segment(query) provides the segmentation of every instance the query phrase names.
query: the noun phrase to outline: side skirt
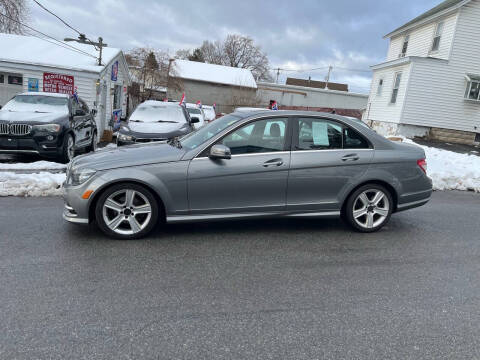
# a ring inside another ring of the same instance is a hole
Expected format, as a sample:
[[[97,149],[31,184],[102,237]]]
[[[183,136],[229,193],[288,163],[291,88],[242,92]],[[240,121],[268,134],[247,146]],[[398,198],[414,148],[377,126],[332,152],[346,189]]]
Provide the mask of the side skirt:
[[[257,218],[280,217],[340,217],[340,211],[328,211],[326,212],[300,212],[296,213],[282,212],[266,212],[244,213],[220,214],[192,215],[179,215],[167,216],[166,221],[170,223],[188,222],[201,221],[212,221],[219,220],[240,219]]]

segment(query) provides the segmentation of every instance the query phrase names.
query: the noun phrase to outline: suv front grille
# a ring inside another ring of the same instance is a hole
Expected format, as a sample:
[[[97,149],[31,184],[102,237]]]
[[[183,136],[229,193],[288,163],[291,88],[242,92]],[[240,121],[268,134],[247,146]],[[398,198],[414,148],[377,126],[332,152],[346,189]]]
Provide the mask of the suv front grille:
[[[23,124],[10,124],[10,134],[15,135],[26,135],[30,133],[32,129],[32,127],[31,125]]]
[[[1,123],[0,126],[0,134],[7,135],[5,134],[9,134],[9,124],[7,124]]]

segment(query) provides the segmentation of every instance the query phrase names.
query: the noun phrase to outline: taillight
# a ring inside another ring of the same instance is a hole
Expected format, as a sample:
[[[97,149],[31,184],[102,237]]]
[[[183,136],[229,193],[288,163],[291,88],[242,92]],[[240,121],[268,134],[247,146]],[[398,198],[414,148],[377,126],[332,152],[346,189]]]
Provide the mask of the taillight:
[[[423,173],[427,173],[427,163],[425,159],[420,159],[418,160],[417,161],[417,165],[425,172]]]

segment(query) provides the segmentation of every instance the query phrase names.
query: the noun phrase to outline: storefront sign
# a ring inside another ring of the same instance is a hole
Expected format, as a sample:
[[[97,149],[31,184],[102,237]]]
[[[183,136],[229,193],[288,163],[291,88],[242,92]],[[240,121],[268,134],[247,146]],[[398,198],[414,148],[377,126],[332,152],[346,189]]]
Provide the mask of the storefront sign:
[[[117,81],[118,73],[118,65],[119,67],[118,61],[116,61],[112,64],[111,75],[111,80],[113,81]]]
[[[38,92],[39,90],[39,79],[35,78],[28,78],[28,91],[31,92]]]
[[[58,74],[52,73],[43,73],[43,91],[46,92],[58,93],[67,94],[73,94],[74,90],[74,77],[69,75]]]
[[[113,122],[113,129],[116,130],[120,127],[120,123],[121,119],[122,110],[116,110],[112,112]]]

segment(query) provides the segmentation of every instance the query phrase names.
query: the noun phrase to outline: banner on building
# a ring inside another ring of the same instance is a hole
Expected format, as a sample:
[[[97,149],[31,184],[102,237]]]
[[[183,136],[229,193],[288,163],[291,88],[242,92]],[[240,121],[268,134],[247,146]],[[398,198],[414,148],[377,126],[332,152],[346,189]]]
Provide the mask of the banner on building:
[[[74,77],[69,75],[60,74],[52,73],[46,73],[46,71],[43,75],[43,91],[46,92],[68,94],[74,94]]]
[[[116,61],[112,64],[111,75],[111,80],[113,81],[117,81],[118,75],[119,64],[118,61]]]
[[[39,90],[39,79],[35,78],[28,78],[28,91],[31,92],[38,92]]]

